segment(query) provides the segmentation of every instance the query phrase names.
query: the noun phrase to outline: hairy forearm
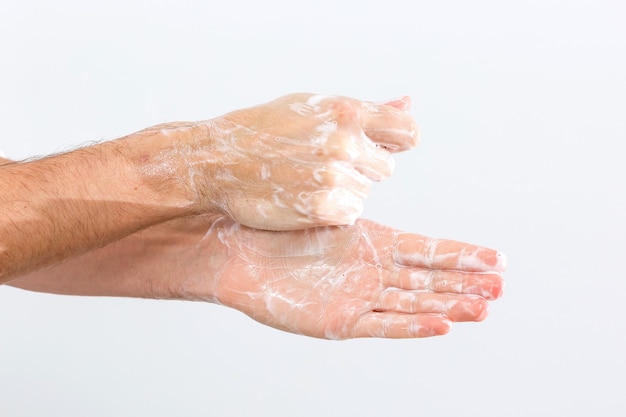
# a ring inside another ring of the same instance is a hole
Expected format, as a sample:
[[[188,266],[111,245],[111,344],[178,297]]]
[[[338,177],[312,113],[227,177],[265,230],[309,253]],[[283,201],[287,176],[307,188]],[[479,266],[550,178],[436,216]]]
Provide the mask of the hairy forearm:
[[[192,208],[184,187],[180,185],[174,165],[165,167],[159,157],[173,142],[159,131],[148,133],[142,132],[123,138],[67,153],[27,162],[3,164],[0,168],[0,270],[0,284],[27,273],[102,246],[149,226],[172,218],[188,214]]]

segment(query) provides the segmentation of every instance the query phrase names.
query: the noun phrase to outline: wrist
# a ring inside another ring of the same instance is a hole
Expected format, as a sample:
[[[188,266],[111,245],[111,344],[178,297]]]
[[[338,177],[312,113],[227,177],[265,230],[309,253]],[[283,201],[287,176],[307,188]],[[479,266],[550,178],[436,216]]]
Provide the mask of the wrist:
[[[211,122],[201,123],[191,123],[179,122],[155,126],[121,139],[129,153],[129,161],[141,187],[165,208],[169,208],[176,215],[170,218],[204,213],[215,214],[220,212],[213,186],[215,173],[220,162],[213,149],[213,127]]]

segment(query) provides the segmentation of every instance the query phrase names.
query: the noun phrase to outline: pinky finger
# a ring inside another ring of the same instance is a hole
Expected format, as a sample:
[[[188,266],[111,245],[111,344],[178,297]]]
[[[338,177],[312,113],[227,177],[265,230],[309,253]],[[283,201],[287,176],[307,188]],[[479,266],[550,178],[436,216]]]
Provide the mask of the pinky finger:
[[[374,311],[362,316],[353,331],[352,337],[356,338],[363,337],[390,338],[419,338],[443,335],[447,334],[451,329],[452,324],[451,320],[444,315],[438,314],[406,314],[390,312],[376,312]]]

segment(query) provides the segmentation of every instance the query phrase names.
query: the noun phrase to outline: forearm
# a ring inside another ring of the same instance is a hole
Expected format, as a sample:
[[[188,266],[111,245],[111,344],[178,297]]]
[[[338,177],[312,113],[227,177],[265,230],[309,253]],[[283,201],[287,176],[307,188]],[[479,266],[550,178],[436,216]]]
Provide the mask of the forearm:
[[[103,247],[51,266],[24,275],[10,282],[11,286],[33,291],[68,295],[109,296],[167,299],[182,299],[192,300],[199,298],[199,293],[189,294],[190,280],[195,281],[194,288],[202,288],[203,299],[211,298],[211,278],[226,261],[223,250],[215,247],[214,242],[204,242],[201,246],[206,231],[210,226],[210,218],[206,216],[193,216],[156,225],[135,233]]]
[[[189,214],[194,208],[175,164],[166,165],[161,156],[173,147],[171,139],[157,129],[151,132],[140,132],[123,138],[67,153],[29,162],[4,164],[0,168],[0,277],[2,283],[27,273],[102,246],[154,224]]]
[[[36,270],[7,283],[8,285],[27,290],[39,292],[70,295],[111,296],[148,297],[147,290],[154,291],[156,286],[151,284],[148,278],[155,279],[158,275],[150,276],[150,271],[143,272],[141,255],[143,251],[141,243],[135,239],[135,235],[131,235],[101,248],[93,250],[56,264]],[[154,294],[153,298],[163,298],[158,294]]]

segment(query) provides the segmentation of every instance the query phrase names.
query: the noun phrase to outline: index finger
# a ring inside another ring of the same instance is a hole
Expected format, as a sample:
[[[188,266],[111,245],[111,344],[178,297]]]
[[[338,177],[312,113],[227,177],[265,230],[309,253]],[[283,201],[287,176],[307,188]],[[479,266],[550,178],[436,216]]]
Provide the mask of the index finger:
[[[492,249],[456,241],[443,239],[437,239],[409,233],[399,233],[396,237],[393,254],[395,263],[402,266],[409,266],[433,269],[452,270],[472,272],[503,272],[507,264],[507,258],[503,253]]]
[[[415,121],[408,112],[411,100],[407,97],[402,98],[385,103],[366,103],[364,112],[361,117],[364,133],[374,142],[383,146],[392,152],[399,152],[408,150],[414,148],[417,144],[419,140],[419,130]]]

